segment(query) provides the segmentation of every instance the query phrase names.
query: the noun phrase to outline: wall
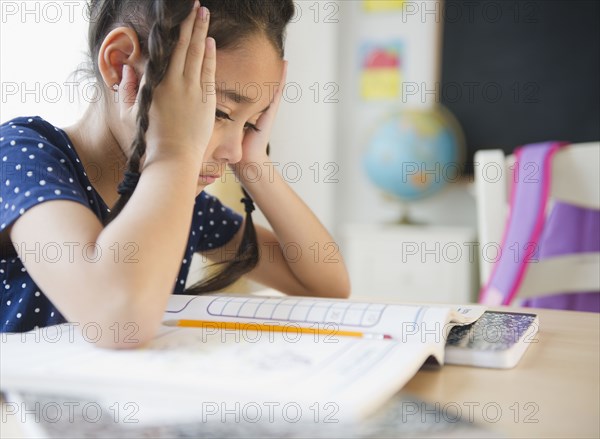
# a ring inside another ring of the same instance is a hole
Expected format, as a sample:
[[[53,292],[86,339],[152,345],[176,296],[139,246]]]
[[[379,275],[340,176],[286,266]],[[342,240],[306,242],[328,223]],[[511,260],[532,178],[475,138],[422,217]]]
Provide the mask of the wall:
[[[296,3],[297,13],[288,29],[286,56],[290,63],[288,79],[289,83],[272,138],[272,156],[286,179],[329,229],[334,227],[334,184],[325,183],[325,177],[335,164],[336,115],[339,105],[327,102],[327,98],[337,87],[337,62],[339,26],[339,2],[319,2],[300,1]],[[2,97],[0,103],[0,120],[4,122],[18,116],[39,115],[61,127],[71,125],[82,115],[95,88],[90,83],[78,83],[68,76],[85,60],[87,27],[86,7],[84,1],[1,1],[0,36]],[[257,222],[264,223],[258,214]]]
[[[84,2],[74,1],[47,2],[43,1],[1,1],[0,6],[0,51],[1,55],[0,70],[1,93],[0,108],[0,120],[4,122],[17,116],[38,115],[47,119],[58,126],[67,126],[76,121],[87,105],[86,96],[91,96],[95,88],[76,83],[75,79],[69,77],[85,59],[86,39],[88,20]]]
[[[406,41],[404,81],[420,84],[420,91],[433,90],[438,79],[440,20],[440,5],[438,1],[412,2],[402,13],[363,13],[360,1],[303,1],[296,1],[297,14],[289,28],[286,57],[289,61],[288,85],[272,137],[272,155],[284,177],[335,235],[341,225],[354,222],[369,223],[393,222],[399,217],[401,206],[397,201],[391,201],[369,182],[361,167],[361,157],[371,129],[382,116],[402,105],[420,106],[429,104],[436,94],[417,94],[402,102],[367,103],[361,100],[357,92],[358,70],[357,48],[363,39],[376,40],[399,38]],[[84,2],[23,2],[3,1],[0,32],[2,99],[0,105],[0,120],[5,121],[15,116],[37,114],[60,126],[70,125],[83,113],[93,89],[89,84],[77,84],[69,76],[85,58],[86,21]],[[462,188],[451,188],[436,197],[413,206],[416,216],[426,221],[443,219],[448,224],[470,224],[473,204],[470,195]]]
[[[430,108],[438,98],[439,90],[440,41],[443,19],[441,1],[423,1],[405,2],[403,10],[366,13],[360,1],[341,2],[340,79],[342,97],[338,106],[338,130],[339,136],[337,156],[340,161],[340,183],[337,188],[336,225],[340,226],[346,223],[395,223],[400,217],[404,206],[397,200],[385,195],[369,181],[362,167],[362,158],[369,136],[376,125],[387,115],[404,108]],[[389,101],[364,101],[359,95],[359,62],[358,49],[362,41],[385,41],[397,38],[404,43],[403,66],[404,88],[414,93],[404,93],[401,98]],[[410,204],[411,215],[418,221],[435,224],[456,225],[474,225],[474,200],[465,185],[452,185],[431,198]]]
[[[280,164],[278,168],[286,180],[315,213],[326,227],[332,230],[335,224],[335,204],[336,192],[339,188],[335,181],[340,164],[336,155],[337,128],[336,123],[341,104],[334,102],[340,99],[338,75],[338,45],[341,24],[340,11],[342,2],[330,1],[324,2],[300,1],[296,3],[296,16],[288,29],[286,57],[289,61],[288,83],[271,141],[272,159]]]

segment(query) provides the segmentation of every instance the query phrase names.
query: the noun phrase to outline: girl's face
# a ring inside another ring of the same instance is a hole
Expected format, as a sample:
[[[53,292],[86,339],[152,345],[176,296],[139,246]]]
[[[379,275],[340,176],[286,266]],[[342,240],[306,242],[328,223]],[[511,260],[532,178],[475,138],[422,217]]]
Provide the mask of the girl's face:
[[[206,186],[225,174],[228,164],[238,163],[243,157],[242,143],[246,133],[256,128],[256,124],[260,117],[269,107],[281,79],[284,63],[269,41],[263,37],[255,37],[244,42],[240,47],[225,51],[217,51],[216,87],[217,99],[215,125],[211,139],[205,153],[202,167],[198,181],[199,192]]]
[[[265,36],[255,36],[247,39],[237,47],[225,50],[219,50],[217,41],[216,92],[217,99],[214,131],[204,154],[202,168],[199,173],[198,184],[198,193],[206,186],[225,174],[228,165],[238,163],[243,157],[242,143],[246,132],[252,129],[269,106],[282,76],[284,64],[278,53]],[[105,83],[109,84],[122,81],[117,73],[122,69],[123,60],[127,59],[135,70],[138,82],[143,74],[144,62],[137,37],[133,29],[122,27],[112,31],[105,40],[99,54],[99,67]],[[131,145],[135,131],[135,125],[124,124],[120,118],[120,102],[114,102],[109,109],[109,122],[111,131],[125,156],[131,155],[127,146]],[[142,168],[144,158],[140,161]],[[132,117],[130,123],[136,118]]]

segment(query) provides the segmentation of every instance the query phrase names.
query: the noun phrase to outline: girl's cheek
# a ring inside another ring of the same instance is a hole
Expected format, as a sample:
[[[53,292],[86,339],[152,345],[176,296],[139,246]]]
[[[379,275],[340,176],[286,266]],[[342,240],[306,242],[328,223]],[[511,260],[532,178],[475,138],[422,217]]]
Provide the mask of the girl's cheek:
[[[212,160],[212,156],[214,152],[214,148],[213,146],[209,144],[204,154],[204,156],[202,162],[204,163],[211,162]]]
[[[203,162],[214,162],[213,157],[221,139],[220,130],[215,127],[213,133],[205,151],[203,159]]]

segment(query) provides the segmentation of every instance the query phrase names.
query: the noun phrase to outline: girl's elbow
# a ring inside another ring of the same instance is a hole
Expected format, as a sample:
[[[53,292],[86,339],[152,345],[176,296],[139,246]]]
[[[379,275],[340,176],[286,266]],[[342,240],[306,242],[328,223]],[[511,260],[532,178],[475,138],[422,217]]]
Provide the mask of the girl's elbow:
[[[349,298],[351,294],[351,283],[350,279],[349,274],[345,268],[341,274],[340,274],[339,278],[336,282],[336,289],[335,287],[336,297],[345,299]]]
[[[335,291],[335,296],[336,298],[347,299],[351,296],[351,287],[349,282],[346,283],[338,286]]]
[[[340,278],[331,283],[323,289],[318,290],[316,295],[322,297],[326,297],[338,299],[348,299],[351,294],[351,289],[350,282],[348,278]]]
[[[94,341],[94,345],[99,348],[114,350],[123,350],[136,349],[144,346],[153,340],[158,332],[161,321],[149,316],[145,317],[133,312],[130,314],[124,313],[105,320],[99,326],[99,335]]]
[[[156,336],[161,324],[164,308],[159,307],[155,300],[148,300],[148,295],[128,289],[113,295],[112,306],[104,309],[102,313],[97,314],[97,324],[99,332],[95,345],[100,348],[122,350],[135,349],[147,344]]]
[[[117,336],[118,332],[113,329],[118,326],[118,322],[112,324],[109,331],[110,333],[108,337],[101,337],[94,345],[98,348],[110,350],[128,350],[140,348],[146,345],[155,337],[156,331],[140,330],[140,328],[128,322],[123,325],[129,329],[123,332],[127,334],[121,337]]]

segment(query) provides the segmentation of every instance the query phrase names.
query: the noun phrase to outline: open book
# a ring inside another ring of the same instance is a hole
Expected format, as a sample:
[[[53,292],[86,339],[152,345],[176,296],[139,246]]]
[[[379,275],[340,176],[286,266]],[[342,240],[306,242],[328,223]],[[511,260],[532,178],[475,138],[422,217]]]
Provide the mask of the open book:
[[[484,308],[477,306],[451,308],[364,302],[302,297],[261,297],[229,294],[198,296],[172,295],[164,317],[165,324],[154,339],[143,348],[117,351],[97,348],[93,344],[94,331],[82,332],[71,324],[43,328],[23,334],[2,334],[0,374],[1,391],[58,394],[92,398],[108,405],[134,401],[139,410],[137,417],[188,419],[201,416],[209,422],[210,416],[222,416],[221,411],[250,409],[279,414],[287,410],[283,416],[299,416],[314,423],[315,416],[339,421],[363,419],[373,413],[406,383],[430,357],[443,364],[446,336],[453,325],[471,323],[483,313]],[[229,330],[173,326],[174,322],[187,319],[207,321],[286,325],[291,331]],[[334,330],[326,335],[298,332],[297,328],[318,328],[357,332],[375,337],[337,336]],[[391,336],[385,340],[375,335]]]

